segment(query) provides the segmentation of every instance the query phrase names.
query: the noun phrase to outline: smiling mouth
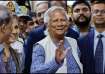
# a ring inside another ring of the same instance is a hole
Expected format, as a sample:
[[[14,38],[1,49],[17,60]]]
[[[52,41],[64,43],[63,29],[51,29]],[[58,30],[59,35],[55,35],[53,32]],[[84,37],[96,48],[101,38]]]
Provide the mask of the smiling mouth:
[[[97,18],[95,19],[101,20],[104,18]]]
[[[82,15],[79,19],[85,19]]]
[[[58,30],[63,30],[65,28],[61,28],[59,29],[55,29]]]
[[[103,21],[103,18],[96,18],[97,21]]]

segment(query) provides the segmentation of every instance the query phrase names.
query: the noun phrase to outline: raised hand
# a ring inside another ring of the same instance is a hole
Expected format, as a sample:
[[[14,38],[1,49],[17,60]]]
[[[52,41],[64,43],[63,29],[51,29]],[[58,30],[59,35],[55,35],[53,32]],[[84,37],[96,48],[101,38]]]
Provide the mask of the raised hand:
[[[58,44],[58,48],[56,49],[55,56],[56,61],[58,64],[62,63],[68,51],[68,49],[65,49],[64,46],[64,41],[62,40],[60,40]]]

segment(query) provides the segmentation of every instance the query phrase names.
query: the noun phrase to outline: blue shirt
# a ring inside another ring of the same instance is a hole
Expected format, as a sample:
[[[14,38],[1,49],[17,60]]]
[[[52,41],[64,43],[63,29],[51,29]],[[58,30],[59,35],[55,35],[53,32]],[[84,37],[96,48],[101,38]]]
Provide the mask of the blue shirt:
[[[16,73],[16,68],[15,64],[11,55],[10,56],[8,60],[9,61],[5,63],[3,60],[3,50],[4,48],[2,44],[0,44],[0,73]],[[8,68],[8,72],[7,70]]]
[[[44,49],[41,45],[37,44],[33,47],[33,54],[32,58],[31,71],[30,69],[31,73],[54,73],[62,66],[63,62],[60,64],[57,63],[55,59],[55,57],[53,57],[51,61],[45,64],[45,60],[46,56]],[[80,70],[77,63],[76,62],[73,56],[71,51],[70,50],[71,53],[67,54],[66,59],[67,57],[67,72],[70,73],[80,73]],[[66,48],[70,47],[70,43],[69,45],[68,43],[65,39],[64,46]],[[54,52],[53,52],[51,53],[56,53]]]

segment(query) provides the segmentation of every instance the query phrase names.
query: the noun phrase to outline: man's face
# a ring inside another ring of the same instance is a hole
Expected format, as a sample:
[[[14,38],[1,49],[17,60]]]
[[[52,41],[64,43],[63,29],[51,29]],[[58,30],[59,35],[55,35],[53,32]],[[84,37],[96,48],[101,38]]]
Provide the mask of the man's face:
[[[45,12],[48,8],[48,4],[47,3],[43,3],[39,5],[36,7],[36,15],[38,23],[38,24],[42,25],[40,24],[44,24],[44,20],[43,17],[44,19],[44,14]]]
[[[27,24],[26,26],[27,22],[25,19],[21,19],[20,21],[19,19],[19,28],[21,33],[24,33],[26,30]]]
[[[32,32],[32,29],[36,26],[33,21],[28,21],[27,23],[27,27],[26,31],[28,34],[31,30]]]
[[[91,12],[89,8],[89,7],[82,3],[77,5],[76,5],[73,10],[73,19],[75,24],[80,27],[83,27],[88,26],[83,24],[85,23],[89,24],[91,17]]]
[[[68,21],[64,13],[64,12],[59,11],[55,10],[57,11],[52,12],[50,18],[48,25],[49,32],[56,36],[62,35],[60,36],[64,35],[64,34],[67,30],[69,26]]]
[[[92,7],[92,18],[94,25],[95,23],[96,28],[105,28],[105,4],[99,3],[101,4],[94,4]]]

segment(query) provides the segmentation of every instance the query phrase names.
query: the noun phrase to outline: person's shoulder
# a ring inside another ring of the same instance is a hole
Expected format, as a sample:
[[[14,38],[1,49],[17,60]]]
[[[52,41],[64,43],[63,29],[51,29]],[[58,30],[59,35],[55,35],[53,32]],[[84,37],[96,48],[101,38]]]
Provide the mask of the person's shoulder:
[[[76,40],[77,39],[73,39],[75,38],[65,36],[65,38],[72,40]]]
[[[71,37],[65,37],[68,41],[73,42],[77,42],[77,40]]]
[[[35,28],[30,32],[33,32],[44,31],[45,29],[44,30],[45,26],[43,25],[41,26],[39,26]]]
[[[72,47],[70,48],[77,49],[77,40],[73,38],[69,37],[65,37],[70,45]]]
[[[69,27],[66,35],[67,37],[71,37],[77,39],[79,37],[79,33],[74,30],[70,27]]]
[[[38,26],[38,27],[33,29],[30,33],[30,35],[38,34],[44,32],[44,26]]]
[[[33,52],[37,52],[40,51],[39,53],[43,53],[44,51],[44,49],[42,45],[38,43],[35,43],[33,46]]]
[[[39,44],[45,44],[47,40],[47,35],[46,37],[37,42]]]

